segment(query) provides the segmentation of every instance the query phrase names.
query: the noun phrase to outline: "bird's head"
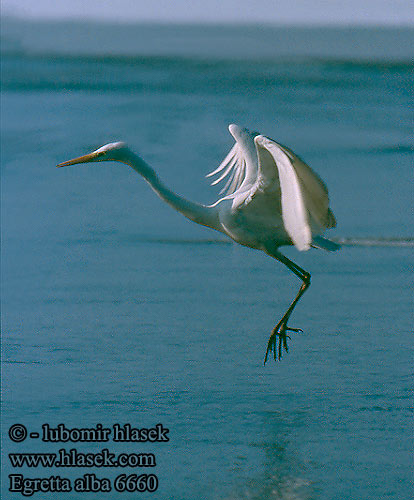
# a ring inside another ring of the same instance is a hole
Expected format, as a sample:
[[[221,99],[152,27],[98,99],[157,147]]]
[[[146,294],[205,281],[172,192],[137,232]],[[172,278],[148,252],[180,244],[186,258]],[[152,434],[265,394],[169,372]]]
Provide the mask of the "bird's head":
[[[125,142],[115,142],[107,144],[88,154],[66,161],[57,165],[57,167],[62,167],[76,164],[93,162],[106,161],[122,161],[128,155],[129,149]]]

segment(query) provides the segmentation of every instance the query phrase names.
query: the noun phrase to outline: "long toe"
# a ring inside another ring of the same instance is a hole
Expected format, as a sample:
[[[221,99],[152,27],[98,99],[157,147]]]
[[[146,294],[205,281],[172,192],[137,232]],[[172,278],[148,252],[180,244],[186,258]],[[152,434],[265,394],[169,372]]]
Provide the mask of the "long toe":
[[[285,330],[290,331],[292,331],[297,333],[301,332],[299,333],[303,333],[303,330],[299,328],[294,328],[286,327]]]
[[[278,355],[278,360],[280,361],[282,357],[282,339],[279,335]],[[276,351],[275,353],[275,360],[276,358]]]
[[[273,332],[269,339],[266,352],[264,362],[264,366],[266,363],[268,358],[269,352],[273,351],[271,350],[275,351],[276,336]]]

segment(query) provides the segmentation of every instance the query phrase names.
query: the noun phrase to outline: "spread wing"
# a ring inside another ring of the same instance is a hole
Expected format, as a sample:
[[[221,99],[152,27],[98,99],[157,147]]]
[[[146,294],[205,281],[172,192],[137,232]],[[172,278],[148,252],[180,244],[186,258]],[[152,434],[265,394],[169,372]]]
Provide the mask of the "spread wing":
[[[329,199],[328,190],[322,179],[300,158],[286,146],[277,144],[285,153],[289,158],[297,175],[306,201],[306,205],[312,218],[323,230],[336,227],[336,221],[333,213],[329,207]]]
[[[310,248],[312,241],[312,232],[317,234],[325,229],[334,225],[335,220],[329,208],[329,200],[327,188],[323,182],[311,168],[307,165],[289,149],[264,136],[259,135],[255,139],[259,161],[258,184],[260,190],[264,191],[276,184],[280,184],[282,216],[284,226],[295,246],[300,250],[306,250]]]
[[[226,179],[225,186],[221,189],[220,194],[224,194],[225,197],[233,197],[237,191],[242,190],[254,183],[257,177],[258,167],[256,147],[254,141],[254,137],[258,134],[251,132],[247,129],[231,124],[229,130],[236,142],[228,154],[218,168],[211,172],[206,177],[218,176],[212,183],[213,186]]]

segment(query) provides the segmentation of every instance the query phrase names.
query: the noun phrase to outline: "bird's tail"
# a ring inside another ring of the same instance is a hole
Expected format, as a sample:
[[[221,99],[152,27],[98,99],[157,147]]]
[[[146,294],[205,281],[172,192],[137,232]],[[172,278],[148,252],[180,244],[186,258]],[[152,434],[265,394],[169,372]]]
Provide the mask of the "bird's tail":
[[[340,249],[341,247],[340,245],[328,239],[324,238],[320,236],[314,236],[312,240],[312,244],[311,246],[315,248],[319,248],[330,251],[336,251]]]

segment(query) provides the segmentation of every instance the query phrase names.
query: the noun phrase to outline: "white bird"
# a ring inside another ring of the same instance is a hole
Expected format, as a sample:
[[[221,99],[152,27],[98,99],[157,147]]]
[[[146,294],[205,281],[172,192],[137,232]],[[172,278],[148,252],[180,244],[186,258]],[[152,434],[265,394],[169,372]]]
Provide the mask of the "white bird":
[[[325,230],[336,226],[335,218],[329,206],[328,192],[324,183],[315,172],[288,148],[264,136],[231,123],[229,130],[236,142],[229,153],[217,169],[207,176],[218,175],[213,185],[227,178],[227,182],[221,192],[225,195],[209,206],[191,202],[179,196],[163,185],[153,169],[122,142],[110,143],[86,155],[61,163],[58,167],[88,162],[109,161],[120,161],[130,166],[145,179],[159,197],[190,220],[224,233],[239,244],[262,251],[286,265],[303,282],[298,293],[281,319],[273,329],[268,342],[264,363],[266,363],[269,353],[273,351],[274,360],[281,359],[283,347],[288,352],[287,331],[301,332],[301,329],[288,327],[288,321],[296,304],[310,284],[310,274],[281,253],[279,247],[285,245],[293,245],[301,252],[316,247],[331,251],[337,250],[339,245],[320,236]]]

